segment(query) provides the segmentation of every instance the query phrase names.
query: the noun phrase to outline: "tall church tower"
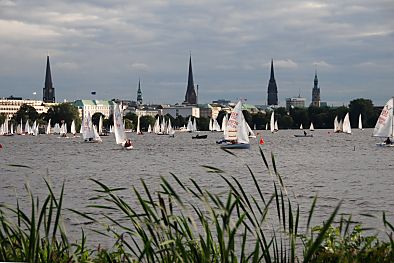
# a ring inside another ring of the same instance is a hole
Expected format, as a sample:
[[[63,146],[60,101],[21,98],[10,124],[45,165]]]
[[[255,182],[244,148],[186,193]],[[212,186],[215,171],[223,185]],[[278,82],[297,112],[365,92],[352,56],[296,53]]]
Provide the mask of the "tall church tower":
[[[320,87],[319,89],[318,84],[317,71],[315,71],[314,84],[314,86],[312,90],[312,99],[311,106],[318,107],[320,107]]]
[[[142,91],[141,90],[140,79],[138,83],[137,99],[138,106],[141,106],[143,103]]]
[[[278,96],[277,85],[275,80],[274,73],[273,60],[271,60],[271,69],[270,78],[268,86],[268,94],[267,105],[278,105]]]
[[[49,58],[49,56],[47,56],[46,74],[45,77],[45,85],[43,89],[43,101],[48,103],[55,102],[55,92],[52,81],[51,74]]]
[[[196,92],[194,86],[193,76],[192,67],[191,56],[190,54],[189,65],[188,81],[184,104],[197,104],[197,97]]]

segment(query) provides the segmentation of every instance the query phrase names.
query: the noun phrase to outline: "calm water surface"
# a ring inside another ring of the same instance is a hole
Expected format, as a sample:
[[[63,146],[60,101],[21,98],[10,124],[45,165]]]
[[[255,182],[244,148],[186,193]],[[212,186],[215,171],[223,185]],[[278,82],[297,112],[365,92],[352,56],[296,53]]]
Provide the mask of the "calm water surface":
[[[202,165],[214,166],[225,171],[224,176],[235,176],[245,188],[253,192],[255,188],[245,165],[249,165],[258,178],[266,194],[272,193],[272,179],[264,166],[259,150],[258,139],[251,139],[251,150],[235,150],[236,157],[221,150],[214,142],[222,136],[220,133],[208,133],[208,138],[204,140],[192,140],[190,133],[176,133],[175,138],[146,134],[139,136],[130,133],[135,149],[128,151],[119,149],[113,136],[103,137],[103,143],[95,144],[83,143],[81,138],[59,138],[55,135],[24,136],[0,137],[0,143],[4,146],[0,151],[0,203],[15,204],[16,198],[26,202],[25,184],[29,185],[33,193],[39,196],[47,195],[44,178],[48,179],[58,194],[63,182],[65,182],[65,207],[87,212],[86,206],[93,203],[89,199],[97,194],[92,190],[99,189],[89,178],[97,179],[112,187],[135,187],[142,190],[140,179],[144,179],[152,191],[159,190],[161,175],[172,182],[170,171],[184,181],[193,178],[203,187],[212,192],[219,193],[227,189],[224,181],[218,174],[210,173]],[[317,194],[319,198],[316,210],[315,224],[321,223],[332,212],[339,201],[344,200],[340,212],[352,214],[354,220],[359,220],[370,226],[380,225],[382,211],[386,211],[392,224],[394,220],[394,149],[374,146],[379,139],[371,137],[372,131],[367,129],[362,131],[354,130],[352,135],[334,134],[327,130],[315,130],[313,138],[297,138],[292,135],[303,133],[297,130],[282,130],[275,134],[260,130],[266,143],[261,147],[268,158],[274,152],[278,170],[283,178],[289,192],[299,204],[304,214],[308,212],[312,199]],[[64,220],[68,231],[71,235],[79,233],[80,227],[76,226],[82,219],[75,215],[66,212]],[[4,164],[20,164],[30,166],[30,168],[8,166]],[[375,214],[377,219],[363,216],[362,214]]]

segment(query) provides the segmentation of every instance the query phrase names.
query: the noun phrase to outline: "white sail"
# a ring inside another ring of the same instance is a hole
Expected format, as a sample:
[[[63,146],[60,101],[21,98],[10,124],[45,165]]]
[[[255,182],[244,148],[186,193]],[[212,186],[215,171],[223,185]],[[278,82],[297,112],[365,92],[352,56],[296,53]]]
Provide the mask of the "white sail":
[[[76,134],[76,130],[75,121],[73,120],[71,124],[71,132],[74,136]]]
[[[358,127],[358,129],[363,130],[362,121],[362,116],[360,112],[359,116]]]
[[[51,119],[49,119],[48,122],[48,124],[46,128],[46,134],[50,134],[51,132]]]
[[[60,134],[60,127],[58,123],[55,123],[53,130],[53,133],[56,134]]]
[[[394,131],[393,110],[393,102],[394,98],[391,98],[385,105],[383,108],[381,113],[377,121],[373,132],[373,136],[378,137],[388,137],[393,138],[394,136]]]
[[[214,119],[213,121],[213,125],[212,130],[215,131],[221,131],[220,126],[217,120],[218,119]]]
[[[38,134],[38,126],[36,121],[35,120],[31,129],[31,133],[33,136],[37,136]]]
[[[266,123],[265,128],[265,130],[268,130],[268,123]]]
[[[138,134],[142,134],[140,128],[140,116],[138,116],[137,123],[136,133]]]
[[[275,125],[274,114],[274,110],[271,115],[270,122],[270,131],[273,133],[275,130]]]
[[[97,132],[97,128],[94,124],[93,129],[93,140],[97,142],[102,142],[102,140],[100,136],[99,135],[98,130]]]
[[[29,134],[30,132],[30,128],[28,120],[26,120],[26,122],[24,132],[25,134]]]
[[[90,113],[88,111],[88,113],[84,115],[82,123],[83,127],[83,131],[82,135],[84,140],[92,140],[94,137],[93,125],[92,124]]]
[[[101,114],[100,116],[98,130],[98,134],[103,134],[103,119]]]
[[[124,144],[126,141],[127,140],[122,120],[122,116],[120,112],[120,109],[118,104],[115,104],[114,109],[114,114],[113,112],[114,118],[114,132],[117,145],[118,144]]]
[[[192,132],[193,130],[193,124],[190,116],[188,122],[187,127],[187,131]]]
[[[175,134],[175,130],[173,128],[171,124],[171,120],[170,119],[168,120],[167,133],[171,136],[173,136]]]
[[[211,116],[209,124],[209,131],[213,131],[213,119]]]
[[[227,122],[228,118],[227,120],[227,113],[226,113],[223,118],[222,120],[221,131],[225,132],[224,131],[226,130]]]
[[[339,126],[338,117],[336,116],[334,120],[334,132],[339,132],[340,130]]]
[[[232,111],[229,119],[227,123],[227,135],[224,139],[232,141],[234,140],[239,144],[249,144],[249,140],[248,131],[246,125],[246,121],[241,110],[242,104],[240,100],[236,105]]]
[[[275,132],[276,131],[280,130],[278,129],[278,125],[277,121],[275,121],[274,128]]]
[[[245,125],[248,132],[248,137],[251,138],[256,138],[256,136],[253,131],[250,127],[246,121],[245,119]]]
[[[148,130],[147,132],[150,133],[152,132],[152,129],[150,124],[149,123]]]
[[[153,132],[157,134],[160,132],[159,115],[156,120],[153,128]]]
[[[299,129],[302,130],[303,130],[303,125],[301,124]]]
[[[193,125],[193,130],[191,131],[195,132],[198,131],[197,128],[196,118],[194,118]]]
[[[14,127],[13,122],[10,127],[10,134],[14,134]]]
[[[314,126],[312,122],[311,122],[309,130],[312,131],[314,131]]]
[[[351,128],[349,116],[349,114],[348,112],[345,116],[343,123],[343,126],[342,131],[345,133],[351,134]]]
[[[66,123],[63,123],[60,128],[60,135],[66,135],[67,133],[67,128]]]

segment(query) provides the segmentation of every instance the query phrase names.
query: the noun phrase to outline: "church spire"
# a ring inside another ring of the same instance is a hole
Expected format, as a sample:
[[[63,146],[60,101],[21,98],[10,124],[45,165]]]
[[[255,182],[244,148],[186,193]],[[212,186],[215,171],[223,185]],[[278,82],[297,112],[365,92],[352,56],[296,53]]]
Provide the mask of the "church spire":
[[[139,106],[141,106],[143,102],[143,100],[141,88],[140,79],[139,80],[138,85],[137,98],[137,102]]]
[[[320,107],[320,89],[318,85],[317,69],[316,71],[315,69],[314,86],[312,90],[312,100],[311,105],[316,107]]]
[[[46,102],[55,102],[55,93],[52,81],[50,65],[49,56],[48,54],[47,59],[46,69],[45,82],[43,92],[43,101]]]
[[[189,104],[195,104],[197,103],[197,99],[196,92],[194,86],[193,74],[192,67],[191,54],[189,60],[189,65],[188,80],[187,89],[184,103]]]
[[[270,105],[278,105],[277,87],[274,75],[273,58],[271,61],[271,67],[270,78],[268,86],[268,95],[267,104]]]

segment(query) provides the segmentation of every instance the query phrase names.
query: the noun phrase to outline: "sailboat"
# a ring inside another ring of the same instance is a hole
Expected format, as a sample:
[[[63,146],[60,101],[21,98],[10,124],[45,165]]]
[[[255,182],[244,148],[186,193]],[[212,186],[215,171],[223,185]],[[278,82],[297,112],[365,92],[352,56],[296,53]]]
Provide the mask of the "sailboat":
[[[187,126],[187,130],[188,132],[192,132],[193,130],[193,124],[191,118],[192,117],[189,117]]]
[[[50,134],[51,132],[51,119],[49,119],[48,124],[46,128],[46,134]]]
[[[94,124],[93,126],[93,136],[94,134],[93,140],[96,142],[102,142],[102,140],[97,130],[97,128]]]
[[[311,122],[309,130],[312,131],[314,131],[314,126],[312,122]]]
[[[359,116],[358,127],[359,128],[357,129],[364,130],[362,124],[362,116],[360,112]]]
[[[248,149],[250,148],[248,132],[246,125],[246,121],[242,112],[242,103],[240,100],[236,105],[232,111],[229,119],[227,123],[227,133],[225,138],[225,142],[221,144],[221,148],[228,149]]]
[[[213,120],[213,126],[211,131],[221,131],[220,126],[216,118]]]
[[[152,132],[151,124],[149,124],[147,132],[150,133]]]
[[[373,134],[374,137],[378,137],[387,138],[384,142],[376,144],[379,146],[392,147],[394,147],[394,143],[392,141],[394,137],[394,128],[393,111],[394,97],[392,97],[385,105],[383,108],[381,113],[377,121],[374,129]]]
[[[125,147],[125,145],[127,141],[127,139],[123,124],[122,119],[122,117],[119,106],[120,105],[116,104],[114,106],[113,118],[114,116],[114,131],[116,143],[122,145],[125,149],[129,150],[134,148],[133,147],[132,145]]]
[[[94,128],[92,122],[91,117],[89,111],[83,118],[82,123],[83,127],[82,131],[82,135],[85,142],[101,142],[101,138],[100,137],[96,135],[97,131],[95,127]]]
[[[302,130],[303,130],[303,125],[301,124],[299,129]]]
[[[137,126],[136,131],[137,135],[142,135],[143,134],[140,129],[140,116],[138,116],[137,122]]]
[[[248,131],[248,134],[249,138],[256,138],[256,136],[253,131],[250,127],[246,121],[245,119],[245,124]]]
[[[338,116],[336,116],[334,120],[334,133],[337,133],[342,131],[340,127],[340,125],[338,121]]]
[[[76,132],[76,128],[74,119],[71,124],[71,132],[75,138]]]
[[[169,118],[167,128],[167,133],[169,136],[170,137],[174,137],[175,133],[175,131],[172,126],[171,124],[171,120]]]
[[[275,125],[274,112],[272,112],[270,120],[270,130],[273,134],[275,131]]]
[[[275,133],[276,132],[280,129],[278,129],[278,125],[277,120],[275,120],[274,129]]]
[[[349,114],[348,112],[345,116],[345,117],[343,121],[342,131],[345,133],[350,134],[351,134],[351,127],[349,118]]]

